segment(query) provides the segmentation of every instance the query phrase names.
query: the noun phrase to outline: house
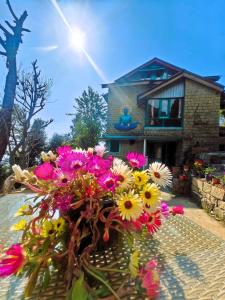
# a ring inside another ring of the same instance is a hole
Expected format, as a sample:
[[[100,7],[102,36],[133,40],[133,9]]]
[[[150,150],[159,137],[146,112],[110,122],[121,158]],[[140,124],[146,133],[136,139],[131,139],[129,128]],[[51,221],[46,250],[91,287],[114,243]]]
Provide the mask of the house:
[[[119,157],[124,157],[128,151],[136,151],[144,153],[150,161],[155,160],[161,161],[171,166],[178,165],[183,163],[188,160],[190,154],[201,152],[224,150],[225,142],[224,132],[220,135],[219,120],[219,113],[220,109],[225,107],[225,101],[224,86],[217,82],[221,76],[201,76],[176,66],[157,58],[153,59],[126,74],[116,80],[112,83],[102,84],[102,88],[108,88],[108,92],[104,95],[108,102],[108,120],[106,132],[102,138],[108,143],[110,153]]]

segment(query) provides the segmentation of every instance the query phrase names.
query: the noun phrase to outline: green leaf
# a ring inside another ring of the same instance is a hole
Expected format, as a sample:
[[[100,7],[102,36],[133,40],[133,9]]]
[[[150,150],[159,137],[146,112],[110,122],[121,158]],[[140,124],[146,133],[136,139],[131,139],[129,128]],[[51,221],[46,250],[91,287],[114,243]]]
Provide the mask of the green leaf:
[[[84,282],[84,274],[82,273],[80,277],[75,281],[74,281],[72,289],[72,300],[87,300],[88,298],[88,293],[85,287]]]
[[[110,295],[111,293],[106,286],[102,286],[94,291],[94,295],[98,297],[105,297]]]
[[[49,267],[47,267],[44,274],[43,283],[43,287],[45,290],[48,286],[51,278]]]
[[[24,295],[25,293],[25,297],[27,297],[31,296],[32,292],[36,285],[37,281],[41,266],[41,264],[39,264],[35,269],[30,276],[26,287],[25,290]]]

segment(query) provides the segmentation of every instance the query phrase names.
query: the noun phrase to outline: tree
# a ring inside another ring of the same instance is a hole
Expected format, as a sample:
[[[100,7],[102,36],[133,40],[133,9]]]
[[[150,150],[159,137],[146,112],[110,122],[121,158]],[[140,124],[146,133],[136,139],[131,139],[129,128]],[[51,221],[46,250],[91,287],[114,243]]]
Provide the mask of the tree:
[[[30,138],[31,134],[33,135],[31,126],[33,118],[42,110],[43,110],[47,102],[50,93],[50,89],[52,84],[51,80],[45,80],[41,79],[41,72],[37,66],[37,61],[32,62],[32,72],[26,73],[22,72],[18,79],[18,85],[16,93],[16,98],[14,107],[13,114],[11,129],[10,134],[9,145],[10,165],[17,163],[21,165],[21,167],[27,167],[29,160],[30,155],[33,150],[34,153],[34,144],[30,149],[28,141]],[[40,126],[43,126],[44,128],[50,124],[53,120],[46,121],[48,122],[43,121]]]
[[[11,121],[17,82],[17,64],[16,59],[19,46],[22,42],[23,32],[29,32],[31,31],[23,27],[24,22],[28,15],[25,10],[19,18],[18,18],[14,12],[9,1],[10,0],[6,0],[7,5],[11,14],[13,18],[14,25],[5,20],[5,22],[10,29],[10,31],[0,24],[0,28],[4,34],[4,38],[0,37],[0,45],[3,49],[3,51],[0,51],[0,55],[6,58],[6,66],[8,70],[5,83],[4,95],[0,113],[0,163],[4,155],[8,144],[11,126]]]
[[[67,134],[61,135],[63,134],[54,133],[50,140],[48,144],[48,150],[56,151],[57,148],[64,144],[65,144],[70,141],[70,139],[69,134]]]
[[[78,98],[75,98],[75,105],[73,106],[75,110],[75,117],[72,121],[73,125],[71,127],[71,133],[74,145],[78,147],[86,148],[95,146],[98,142],[101,135],[105,129],[107,114],[107,105],[105,101],[102,96],[100,96],[98,92],[94,91],[90,86],[87,91],[83,91],[82,96]]]
[[[27,149],[28,149],[26,158],[27,162],[27,167],[30,167],[37,163],[38,160],[41,152],[46,150],[47,146],[47,136],[45,130],[49,123],[39,118],[38,118],[36,119],[35,119],[31,127],[31,129],[28,136],[27,143]]]

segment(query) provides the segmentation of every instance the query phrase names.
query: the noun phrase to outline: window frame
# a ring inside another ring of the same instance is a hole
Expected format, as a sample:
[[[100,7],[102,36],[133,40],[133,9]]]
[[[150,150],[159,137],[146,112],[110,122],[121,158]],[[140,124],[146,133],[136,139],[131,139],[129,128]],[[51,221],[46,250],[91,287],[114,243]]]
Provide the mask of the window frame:
[[[121,145],[120,140],[110,140],[109,143],[109,152],[112,153],[116,153],[114,154],[119,153],[120,153]],[[118,142],[118,151],[112,151],[111,148],[111,143],[113,142]]]
[[[145,127],[155,128],[159,127],[160,128],[166,127],[164,128],[182,128],[183,126],[183,121],[184,101],[184,97],[175,97],[167,98],[169,97],[166,97],[162,98],[151,98],[147,100],[145,112]],[[153,100],[158,100],[159,102],[159,112],[158,117],[154,118],[151,119],[153,120],[157,120],[162,121],[162,125],[150,125],[149,111],[148,107],[149,103],[149,101],[155,101]],[[172,100],[176,100],[177,98],[181,103],[181,107],[180,118],[171,118],[170,116],[171,112]],[[168,101],[167,110],[167,115],[165,116],[160,116],[160,114],[162,111],[162,104],[164,100],[166,100]],[[171,126],[165,125],[165,121],[167,120],[181,120],[180,126],[176,125],[175,126]]]

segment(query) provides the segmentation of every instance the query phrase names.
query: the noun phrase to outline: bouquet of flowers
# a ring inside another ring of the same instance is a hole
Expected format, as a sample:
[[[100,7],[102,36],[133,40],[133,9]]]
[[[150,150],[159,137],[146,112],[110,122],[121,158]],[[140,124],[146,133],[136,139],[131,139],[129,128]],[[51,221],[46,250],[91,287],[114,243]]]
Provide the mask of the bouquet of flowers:
[[[50,152],[41,154],[42,162],[31,171],[23,170],[17,165],[13,166],[16,181],[24,185],[35,192],[32,203],[23,205],[18,211],[16,216],[24,216],[18,223],[12,226],[12,230],[22,230],[21,242],[13,245],[0,257],[0,277],[20,274],[28,277],[27,285],[24,293],[26,297],[30,295],[37,282],[46,287],[50,281],[52,269],[65,272],[68,299],[102,299],[101,290],[92,288],[88,278],[93,277],[93,280],[98,281],[100,286],[104,286],[115,299],[120,299],[119,291],[114,290],[107,278],[107,270],[101,275],[103,271],[90,263],[90,256],[96,251],[109,247],[117,232],[124,234],[132,238],[138,232],[146,231],[146,238],[156,232],[161,225],[163,218],[167,218],[171,214],[183,214],[183,207],[174,207],[171,212],[166,203],[160,201],[160,186],[164,187],[171,184],[171,173],[165,165],[157,162],[151,163],[148,169],[142,170],[147,161],[142,153],[128,153],[126,157],[127,163],[118,158],[108,157],[103,144],[86,150],[73,149],[69,146],[62,146],[57,149],[57,154]],[[112,267],[109,272],[123,272],[132,277],[142,290],[151,298],[158,293],[159,281],[156,260],[149,261],[144,267],[140,262],[139,251],[134,246],[126,268],[122,271]]]

